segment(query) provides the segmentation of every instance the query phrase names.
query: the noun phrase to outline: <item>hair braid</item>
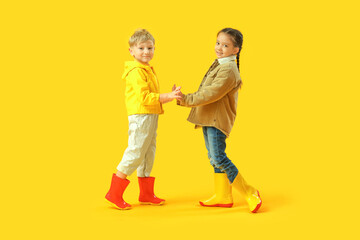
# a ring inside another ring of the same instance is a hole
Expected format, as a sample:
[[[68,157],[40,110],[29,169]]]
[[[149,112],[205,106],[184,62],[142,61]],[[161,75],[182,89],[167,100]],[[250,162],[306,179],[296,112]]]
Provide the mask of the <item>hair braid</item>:
[[[240,73],[239,65],[239,61],[240,49],[238,53],[237,54],[237,58],[236,56],[237,62],[237,67]]]

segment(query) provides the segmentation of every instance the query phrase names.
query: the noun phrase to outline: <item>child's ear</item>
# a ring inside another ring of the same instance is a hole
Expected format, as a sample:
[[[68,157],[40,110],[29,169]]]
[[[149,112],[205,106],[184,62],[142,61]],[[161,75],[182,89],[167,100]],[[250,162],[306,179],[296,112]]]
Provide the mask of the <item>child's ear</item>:
[[[239,51],[240,50],[239,47],[235,47],[234,49],[234,53],[232,54],[236,55]]]
[[[129,49],[130,54],[133,56],[133,52],[131,46]]]

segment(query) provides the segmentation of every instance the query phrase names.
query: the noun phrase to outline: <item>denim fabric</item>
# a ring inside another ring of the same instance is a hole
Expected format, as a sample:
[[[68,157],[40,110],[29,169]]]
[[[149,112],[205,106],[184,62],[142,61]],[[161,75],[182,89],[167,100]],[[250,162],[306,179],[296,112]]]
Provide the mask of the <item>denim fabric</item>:
[[[208,158],[210,159],[210,163],[214,168],[215,173],[226,173],[228,178],[231,183],[233,182],[238,173],[238,169],[236,167],[227,156],[225,152],[226,146],[225,139],[226,141],[226,135],[215,127],[203,127],[203,131],[206,147],[208,151]]]

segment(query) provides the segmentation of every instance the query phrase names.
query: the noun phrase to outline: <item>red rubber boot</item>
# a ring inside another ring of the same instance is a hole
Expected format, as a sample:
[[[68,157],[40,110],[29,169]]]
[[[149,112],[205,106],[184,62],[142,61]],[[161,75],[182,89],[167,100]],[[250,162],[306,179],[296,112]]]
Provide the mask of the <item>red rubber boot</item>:
[[[154,191],[154,184],[155,178],[153,177],[138,177],[138,179],[140,190],[139,200],[140,204],[146,204],[161,205],[166,201],[163,199],[161,199],[155,196]]]
[[[106,195],[105,197],[109,202],[112,205],[117,208],[121,210],[130,209],[131,205],[127,203],[123,200],[123,193],[130,182],[129,180],[120,178],[121,177],[116,176],[116,174],[113,174],[110,189]]]

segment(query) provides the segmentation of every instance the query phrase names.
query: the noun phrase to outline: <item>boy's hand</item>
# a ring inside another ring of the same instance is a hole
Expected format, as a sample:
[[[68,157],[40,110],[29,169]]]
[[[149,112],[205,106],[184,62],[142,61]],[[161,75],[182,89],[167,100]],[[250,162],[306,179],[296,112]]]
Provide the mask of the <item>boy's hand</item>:
[[[180,91],[181,87],[182,86],[176,87],[176,84],[174,84],[172,88],[173,93],[175,91],[177,96],[181,96],[181,98],[180,99],[178,98],[175,99],[180,100],[184,97],[184,94]]]
[[[176,84],[174,84],[172,88],[172,91],[179,90],[181,89],[181,85],[180,87],[176,87]]]
[[[180,100],[183,98],[184,94],[180,91],[181,87],[176,87],[176,85],[175,84],[172,88],[172,92],[168,93],[160,94],[160,99],[159,99],[161,103],[166,103],[171,101],[175,99]]]
[[[172,88],[172,91],[179,90],[179,91],[178,95],[182,97],[179,99],[177,97],[176,101],[177,99],[177,105],[180,105],[180,101],[184,98],[185,95],[180,91],[181,87],[176,87],[175,83]]]
[[[174,90],[170,93],[169,94],[169,98],[170,96],[171,100],[175,99],[180,100],[182,99],[184,95],[183,95],[181,91],[180,92],[181,87],[175,87],[175,89],[173,88]]]

